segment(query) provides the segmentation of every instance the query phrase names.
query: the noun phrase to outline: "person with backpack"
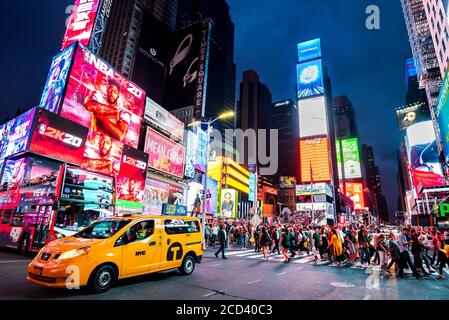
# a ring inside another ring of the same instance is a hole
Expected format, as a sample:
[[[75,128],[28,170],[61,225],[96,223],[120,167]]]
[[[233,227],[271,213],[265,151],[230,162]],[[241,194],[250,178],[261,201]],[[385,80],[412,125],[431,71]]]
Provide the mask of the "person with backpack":
[[[283,231],[282,229],[281,241],[280,241],[282,249],[282,254],[283,254],[285,258],[284,263],[288,263],[290,260],[290,258],[288,254],[289,248],[290,243],[289,234],[286,228],[284,227]]]
[[[253,234],[255,247],[255,252],[260,252],[260,228],[258,227],[256,227]]]

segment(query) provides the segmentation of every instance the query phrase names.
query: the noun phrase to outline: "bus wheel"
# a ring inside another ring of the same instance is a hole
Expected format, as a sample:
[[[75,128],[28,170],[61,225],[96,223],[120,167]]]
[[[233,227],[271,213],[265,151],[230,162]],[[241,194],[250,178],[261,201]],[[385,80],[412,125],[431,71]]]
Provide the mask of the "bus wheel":
[[[24,256],[28,256],[29,251],[30,239],[29,235],[27,234],[21,238],[19,245],[19,250],[20,254]]]
[[[112,286],[115,280],[115,271],[113,267],[109,265],[105,265],[98,268],[92,273],[90,281],[90,286],[93,291],[97,293],[103,293],[109,290]]]
[[[187,255],[184,259],[182,264],[180,268],[179,267],[180,272],[184,275],[188,275],[192,274],[195,268],[195,260],[193,256],[191,255]]]

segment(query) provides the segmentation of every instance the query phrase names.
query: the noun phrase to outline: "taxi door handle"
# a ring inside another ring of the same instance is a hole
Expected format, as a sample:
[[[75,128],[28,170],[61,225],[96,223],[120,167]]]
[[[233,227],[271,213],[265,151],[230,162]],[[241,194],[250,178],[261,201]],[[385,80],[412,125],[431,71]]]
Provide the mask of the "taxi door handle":
[[[186,234],[186,237],[191,237],[191,234]]]
[[[167,241],[167,245],[170,245],[171,241],[171,239],[168,239]]]

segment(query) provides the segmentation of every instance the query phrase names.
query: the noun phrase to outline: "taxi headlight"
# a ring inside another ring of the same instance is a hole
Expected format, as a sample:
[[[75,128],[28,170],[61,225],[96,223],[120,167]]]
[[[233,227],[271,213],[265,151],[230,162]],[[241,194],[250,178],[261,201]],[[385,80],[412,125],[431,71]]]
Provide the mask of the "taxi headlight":
[[[56,239],[60,239],[65,237],[65,235],[59,232],[55,231],[54,230],[54,234]]]
[[[82,248],[73,250],[66,252],[62,254],[58,257],[58,260],[70,259],[84,255],[89,253],[91,249],[91,247],[84,247]]]

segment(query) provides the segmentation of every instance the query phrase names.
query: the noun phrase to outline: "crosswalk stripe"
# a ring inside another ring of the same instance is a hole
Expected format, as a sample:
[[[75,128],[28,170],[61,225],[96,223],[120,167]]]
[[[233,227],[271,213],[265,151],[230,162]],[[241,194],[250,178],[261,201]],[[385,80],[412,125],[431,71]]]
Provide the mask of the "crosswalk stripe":
[[[251,252],[255,252],[252,250],[243,250],[241,251],[228,251],[227,250],[226,255],[235,255],[247,253]]]
[[[260,254],[255,252],[251,252],[249,253],[239,254],[235,256],[240,257],[245,257],[253,255],[255,255]]]

